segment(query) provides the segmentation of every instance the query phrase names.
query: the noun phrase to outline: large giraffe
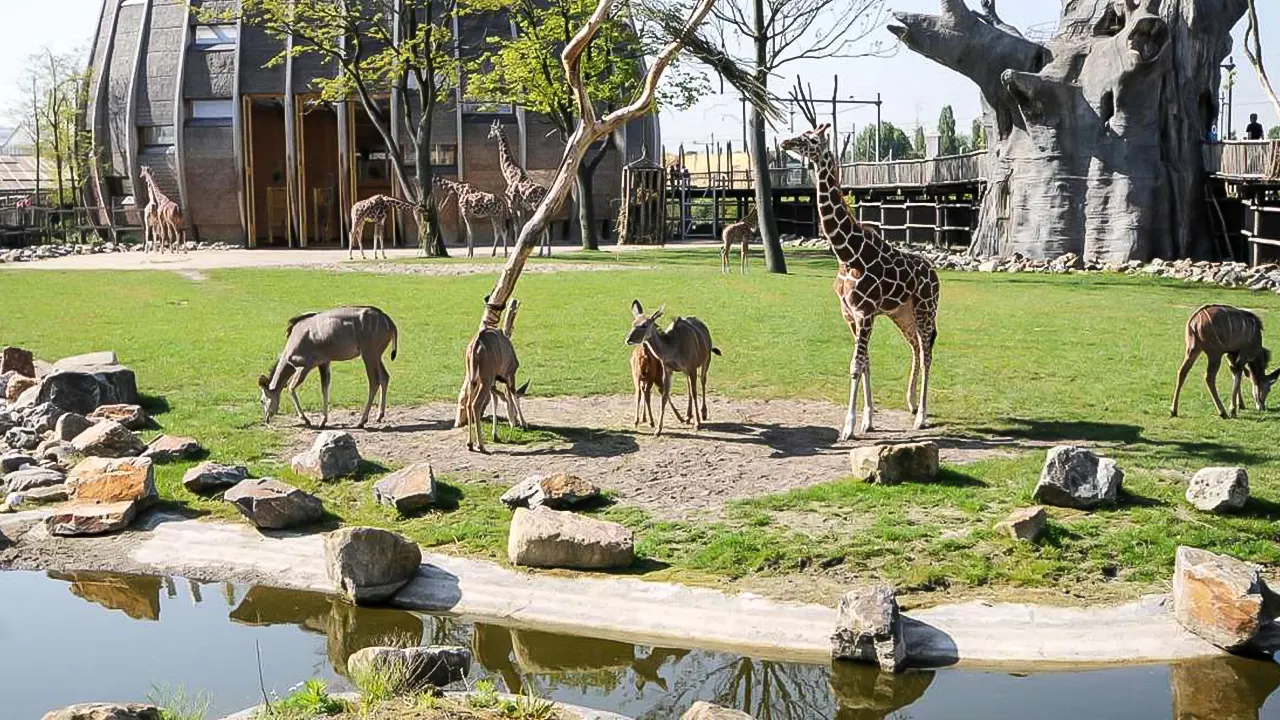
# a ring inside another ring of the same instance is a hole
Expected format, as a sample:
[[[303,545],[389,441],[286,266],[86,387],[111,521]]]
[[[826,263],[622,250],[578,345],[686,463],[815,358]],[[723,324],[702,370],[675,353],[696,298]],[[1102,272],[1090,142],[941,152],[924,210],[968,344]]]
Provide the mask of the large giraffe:
[[[830,126],[825,123],[780,144],[783,149],[804,156],[814,170],[822,234],[841,263],[834,287],[842,312],[856,339],[854,355],[851,361],[849,405],[840,439],[847,440],[854,435],[855,408],[860,381],[864,395],[862,432],[869,432],[873,426],[873,408],[869,363],[869,342],[875,316],[886,315],[893,320],[912,349],[912,367],[907,394],[907,406],[915,415],[915,429],[922,429],[926,425],[929,376],[936,333],[936,316],[939,294],[939,279],[931,263],[922,256],[894,247],[871,228],[863,226],[854,219],[843,197],[838,169],[826,134]],[[916,403],[917,377],[921,379],[918,407]]]
[[[499,158],[503,175],[507,184],[506,199],[514,218],[517,236],[547,194],[547,188],[533,181],[515,159],[500,121],[494,120],[488,138],[498,140]],[[538,252],[539,257],[545,251],[547,256],[551,255],[550,234],[549,227],[544,227]]]
[[[185,252],[185,220],[180,206],[164,194],[159,188],[148,166],[141,166],[139,172],[148,190],[149,200],[143,211],[144,229],[144,252],[150,244],[162,253],[167,246],[171,251],[181,250]],[[149,243],[145,238],[148,234],[151,239]]]
[[[366,222],[374,222],[373,253],[376,260],[378,249],[382,250],[383,259],[387,257],[384,242],[386,220],[392,207],[412,210],[420,228],[424,227],[420,207],[414,203],[378,194],[352,204],[350,211],[351,236],[348,246],[350,260],[354,248],[358,247],[362,258],[366,258],[363,247],[363,229]]]
[[[491,256],[495,256],[498,242],[502,242],[505,257],[508,252],[508,238],[511,216],[510,208],[505,199],[494,194],[483,191],[468,183],[453,181],[434,175],[433,180],[434,184],[446,192],[456,194],[460,218],[464,227],[468,257],[474,257],[472,220],[489,219],[492,223],[494,238]]]

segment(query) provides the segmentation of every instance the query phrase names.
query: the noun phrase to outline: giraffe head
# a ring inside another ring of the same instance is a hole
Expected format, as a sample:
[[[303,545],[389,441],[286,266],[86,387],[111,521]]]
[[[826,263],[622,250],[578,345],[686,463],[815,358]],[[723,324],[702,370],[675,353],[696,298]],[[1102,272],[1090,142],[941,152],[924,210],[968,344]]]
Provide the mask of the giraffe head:
[[[139,167],[139,174],[144,181],[149,182],[153,181],[151,170],[148,166],[144,165]]]
[[[639,300],[633,300],[632,308],[633,316],[633,326],[625,341],[626,345],[639,345],[644,343],[649,336],[657,330],[657,320],[663,315],[664,307],[652,313],[646,313]]]
[[[823,152],[830,150],[830,143],[826,136],[826,134],[830,127],[830,123],[823,123],[810,130],[792,138],[787,139],[779,143],[782,149],[805,160],[816,162],[821,158]]]
[[[493,120],[488,137],[490,139],[501,139],[503,136],[503,129],[500,120]]]

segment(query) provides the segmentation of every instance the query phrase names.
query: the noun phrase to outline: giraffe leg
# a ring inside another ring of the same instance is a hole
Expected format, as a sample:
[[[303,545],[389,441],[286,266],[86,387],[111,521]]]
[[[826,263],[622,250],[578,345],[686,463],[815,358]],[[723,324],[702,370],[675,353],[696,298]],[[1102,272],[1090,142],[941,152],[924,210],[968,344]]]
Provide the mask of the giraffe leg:
[[[729,257],[731,244],[729,239],[727,236],[723,241],[721,252],[721,270],[722,274],[728,274],[730,271],[730,262]]]
[[[491,257],[496,257],[496,252],[499,241],[501,239],[505,250],[506,246],[505,235],[500,230],[498,218],[491,218],[491,222],[493,230],[493,242],[492,246]]]
[[[918,333],[917,340],[919,347],[918,351],[920,356],[919,364],[921,371],[921,386],[919,400],[914,428],[921,431],[927,426],[929,382],[932,360],[933,347],[936,337],[936,324],[933,308],[925,313],[923,318],[918,318]]]
[[[1221,364],[1221,356],[1217,356],[1210,354],[1208,358],[1208,364],[1205,381],[1212,399],[1218,411],[1220,417],[1224,419],[1228,418],[1227,412],[1220,398],[1216,385],[1217,374]]]
[[[1188,348],[1185,358],[1178,371],[1174,393],[1170,411],[1170,417],[1177,417],[1179,412],[1179,404],[1180,394],[1187,377],[1189,373],[1201,352],[1198,348]]]
[[[746,235],[742,241],[741,246],[741,272],[743,275],[747,274],[749,251],[750,235]]]
[[[900,310],[890,316],[899,329],[904,339],[908,344],[911,350],[911,367],[906,397],[906,406],[909,412],[913,414],[917,413],[917,403],[916,399],[918,382],[918,378],[921,361],[919,334],[914,311],[909,313],[905,310]]]
[[[467,252],[467,256],[470,258],[474,257],[473,232],[470,219],[467,214],[463,213],[462,214],[466,240]]]
[[[863,372],[867,365],[869,340],[871,332],[873,317],[864,315],[854,315],[855,348],[850,365],[850,395],[844,424],[839,439],[845,442],[853,437],[856,418],[855,408]]]

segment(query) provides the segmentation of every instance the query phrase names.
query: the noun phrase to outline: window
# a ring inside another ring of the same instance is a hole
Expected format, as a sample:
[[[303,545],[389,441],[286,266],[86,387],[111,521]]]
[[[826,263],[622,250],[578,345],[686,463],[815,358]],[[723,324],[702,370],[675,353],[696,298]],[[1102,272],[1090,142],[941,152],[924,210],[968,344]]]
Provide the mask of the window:
[[[462,103],[462,113],[467,114],[504,115],[513,115],[515,111],[515,104],[507,103],[486,102],[480,101],[467,101]]]
[[[457,144],[432,144],[430,147],[430,157],[432,166],[443,166],[456,167],[457,163]]]
[[[196,25],[193,29],[193,44],[196,49],[207,51],[234,50],[238,40],[238,27],[234,25]]]
[[[174,126],[170,125],[162,126],[147,126],[139,128],[139,144],[145,149],[170,147],[176,143],[176,135]]]
[[[197,125],[230,125],[233,117],[233,101],[229,99],[219,99],[215,100],[189,100],[188,111],[189,123]]]

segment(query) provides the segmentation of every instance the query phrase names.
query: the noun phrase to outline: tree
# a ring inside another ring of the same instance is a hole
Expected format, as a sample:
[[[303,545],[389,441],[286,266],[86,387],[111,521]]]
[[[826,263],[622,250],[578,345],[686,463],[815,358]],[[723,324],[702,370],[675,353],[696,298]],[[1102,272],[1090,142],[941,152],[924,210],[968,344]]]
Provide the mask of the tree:
[[[881,151],[880,155],[882,160],[900,160],[915,158],[915,149],[905,132],[890,122],[883,120],[879,139]],[[854,142],[854,154],[856,162],[868,162],[877,160],[876,147],[877,138],[875,124],[869,124],[860,131]]]
[[[753,69],[755,82],[766,87],[770,77],[789,63],[805,60],[856,57],[879,52],[879,43],[865,43],[870,34],[880,28],[883,15],[883,0],[721,0],[714,14],[722,29],[722,35],[740,35],[749,46],[749,55],[735,60]],[[765,117],[752,109],[749,113],[749,148],[753,170],[755,197],[767,267],[770,272],[785,273],[786,269],[772,203],[772,189],[768,169],[768,153],[765,134]]]
[[[1263,61],[1263,51],[1260,36],[1260,28],[1257,16],[1256,0],[1248,0],[1247,15],[1248,21],[1246,29],[1244,46],[1245,54],[1256,73],[1263,89],[1274,107],[1278,119],[1280,119],[1280,99],[1272,85]]]
[[[981,118],[975,118],[971,124],[970,144],[971,150],[982,150],[987,148],[986,131],[985,126]]]
[[[486,46],[492,49],[468,65],[467,96],[473,100],[510,102],[548,117],[561,143],[566,143],[580,119],[563,67],[556,58],[596,8],[593,0],[473,0],[471,10],[508,13],[516,29],[515,36],[487,37]],[[606,20],[591,41],[582,60],[583,83],[600,110],[606,113],[627,103],[639,88],[647,44],[641,36],[642,28],[621,18]],[[578,169],[575,185],[582,245],[585,249],[598,250],[599,225],[596,221],[592,190],[594,173],[616,142],[610,133]],[[682,85],[673,91],[660,93],[659,97],[672,99],[677,106],[688,106],[700,95],[694,87]],[[677,83],[706,84],[701,75],[684,74],[677,60],[671,71],[679,73]]]
[[[1267,135],[1268,139],[1275,140],[1280,140],[1280,123],[1270,128]]]
[[[913,149],[913,157],[921,159],[925,158],[927,154],[927,150],[926,146],[927,140],[922,125],[918,124],[915,129],[912,143]]]
[[[437,208],[433,193],[430,141],[437,103],[448,98],[459,81],[452,24],[457,8],[454,0],[240,0],[240,16],[245,23],[260,27],[269,35],[281,40],[294,38],[269,64],[283,63],[287,55],[317,55],[337,68],[335,75],[316,80],[315,85],[324,101],[339,103],[355,98],[383,139],[398,183],[409,200],[419,207],[425,228],[419,225],[420,243],[438,255],[447,255],[437,222]],[[381,107],[378,97],[393,90],[404,96],[403,117],[391,117]],[[396,142],[392,128],[398,122],[411,129],[406,146]],[[235,19],[234,11],[201,13],[223,21]],[[414,160],[414,183],[408,169],[410,152]]]
[[[86,65],[80,52],[56,53],[47,48],[27,59],[25,76],[20,80],[25,100],[10,113],[19,127],[30,137],[37,166],[53,165],[52,189],[42,186],[39,172],[35,194],[58,208],[74,203],[82,180],[88,173],[91,154],[86,151],[89,146],[85,132],[77,128],[77,113],[86,99],[87,75],[80,69]]]
[[[963,0],[940,0],[940,14],[898,13],[891,29],[910,49],[970,78],[980,89],[989,118],[992,167],[971,251],[977,254],[1013,254],[1042,259],[1073,251],[1094,262],[1117,262],[1154,257],[1206,256],[1215,253],[1204,202],[1201,144],[1216,121],[1220,66],[1231,48],[1230,31],[1246,12],[1248,0],[1184,0],[1064,3],[1058,34],[1043,44],[1027,38],[999,18],[994,0],[985,0],[981,14],[967,7]]]
[[[941,110],[938,123],[939,143],[939,155],[954,155],[960,153],[960,148],[957,136],[954,112],[950,105],[944,105]]]

